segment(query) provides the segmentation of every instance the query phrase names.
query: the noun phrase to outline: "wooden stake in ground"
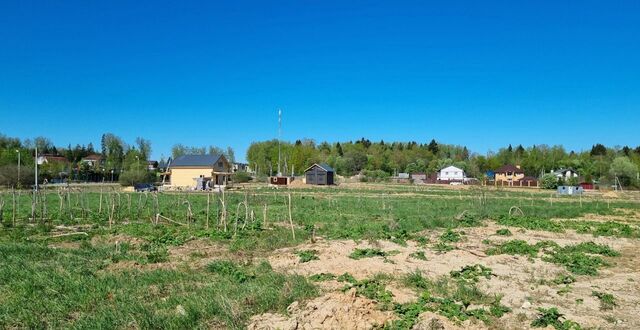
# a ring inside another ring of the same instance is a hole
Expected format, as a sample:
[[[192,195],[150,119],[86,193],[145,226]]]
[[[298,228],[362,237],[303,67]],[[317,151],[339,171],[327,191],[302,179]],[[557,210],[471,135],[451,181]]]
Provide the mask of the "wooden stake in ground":
[[[37,205],[37,196],[35,190],[34,192],[31,196],[32,201],[31,206],[31,222],[36,221],[35,217]]]
[[[209,191],[207,193],[207,199],[206,216],[206,221],[205,228],[208,229],[209,229],[209,225],[210,207],[210,201],[211,195]]]
[[[99,201],[99,209],[98,213],[101,214],[102,214],[102,207],[103,193],[103,189],[101,186],[100,190]]]
[[[291,199],[291,195],[289,192],[288,197],[288,206],[289,220],[291,228],[293,240],[295,241],[296,237],[295,236],[295,232],[292,217],[292,207],[291,203],[292,203]]]
[[[0,196],[0,225],[3,221],[3,214],[5,202],[1,195]]]
[[[191,223],[193,218],[192,208],[191,207],[191,203],[187,200],[186,200],[182,203],[187,205],[186,216],[187,225],[190,226]]]
[[[221,195],[222,195],[220,199],[221,207],[218,213],[219,213],[219,222],[218,226],[223,225],[224,225],[224,232],[227,232],[227,220],[226,222],[227,213],[225,201],[225,197],[224,190],[222,190]]]
[[[263,209],[263,224],[264,228],[267,228],[268,221],[267,216],[267,205],[265,202]]]
[[[16,197],[15,188],[12,188],[12,224],[14,228],[16,225]]]

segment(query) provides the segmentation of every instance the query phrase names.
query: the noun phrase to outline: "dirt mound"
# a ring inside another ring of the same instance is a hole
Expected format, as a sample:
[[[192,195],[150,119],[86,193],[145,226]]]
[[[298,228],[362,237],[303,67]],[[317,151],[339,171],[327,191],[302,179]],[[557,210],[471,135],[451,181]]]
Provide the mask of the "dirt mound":
[[[297,180],[293,180],[288,186],[288,187],[293,188],[307,188],[311,186],[306,185],[303,181],[303,179],[295,179]]]
[[[170,247],[168,249],[170,262],[179,264],[182,263],[186,264],[193,268],[203,268],[214,260],[227,259],[232,259],[238,261],[244,261],[253,259],[253,253],[237,252],[231,253],[227,246],[215,243],[202,239],[197,239],[188,242],[180,246]]]
[[[248,327],[249,330],[268,329],[280,329],[284,330],[305,329],[371,329],[379,327],[394,318],[393,313],[380,311],[375,302],[368,299],[356,296],[356,291],[353,289],[345,293],[339,292],[333,292],[313,300],[301,307],[299,303],[295,302],[287,308],[289,317],[276,314],[264,314],[253,317]]]
[[[603,197],[610,198],[619,198],[619,194],[617,192],[613,191],[609,191],[602,194]]]

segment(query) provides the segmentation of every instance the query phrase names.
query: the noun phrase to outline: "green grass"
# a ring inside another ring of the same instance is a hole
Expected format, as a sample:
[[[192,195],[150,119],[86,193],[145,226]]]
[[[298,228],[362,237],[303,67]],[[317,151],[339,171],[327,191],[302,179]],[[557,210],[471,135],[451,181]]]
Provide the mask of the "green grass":
[[[336,279],[336,277],[334,274],[328,273],[319,273],[321,274],[316,274],[309,277],[309,281],[310,280],[314,282],[320,282],[332,280]]]
[[[385,257],[389,255],[388,253],[379,249],[375,248],[369,248],[361,249],[357,248],[348,256],[351,258],[357,260],[365,258],[381,257]]]
[[[604,311],[606,311],[614,309],[617,305],[615,297],[611,294],[601,292],[593,291],[591,295],[599,299],[600,303],[600,309]]]
[[[455,249],[456,248],[443,242],[439,242],[433,245],[433,250],[434,250],[439,253],[445,253],[451,251]]]
[[[557,285],[568,285],[576,282],[576,280],[573,276],[565,274],[559,274],[553,281],[553,283]]]
[[[614,257],[620,254],[606,245],[601,245],[590,242],[583,243],[562,247],[558,247],[551,251],[549,256],[543,257],[543,260],[562,265],[573,274],[580,275],[588,275],[593,276],[598,274],[598,269],[610,265],[598,255],[609,256]]]
[[[545,328],[549,326],[553,326],[556,330],[580,330],[581,326],[577,323],[569,320],[564,320],[564,315],[559,312],[557,308],[554,307],[549,309],[541,308],[538,309],[539,313],[538,317],[530,325],[535,328]]]
[[[451,243],[460,242],[462,238],[462,234],[458,232],[456,232],[450,229],[449,229],[443,233],[439,238],[440,242],[447,243]]]
[[[496,234],[500,236],[512,236],[512,232],[508,229],[507,228],[503,228],[496,231]]]
[[[337,280],[340,282],[344,282],[353,284],[357,283],[357,281],[352,275],[348,273],[345,273],[337,277]]]
[[[536,257],[539,251],[539,247],[535,245],[529,245],[526,241],[522,240],[511,240],[495,247],[490,248],[486,251],[487,255],[497,255],[502,254],[519,255],[523,255],[531,257]]]
[[[535,244],[531,245],[522,240],[512,240],[486,250],[488,255],[508,254],[517,255],[525,255],[531,258],[535,258],[542,249],[545,253],[541,260],[562,265],[573,274],[580,275],[598,275],[598,269],[609,265],[606,261],[598,255],[612,257],[619,256],[619,252],[612,249],[608,246],[591,242],[586,242],[575,245],[570,245],[562,247],[551,241],[542,241]]]
[[[415,251],[417,252],[412,252],[409,257],[420,260],[427,261],[427,258],[424,251]]]
[[[299,251],[296,253],[300,258],[300,262],[302,263],[306,263],[315,260],[319,260],[318,253],[318,251],[312,250],[302,250],[304,251]]]
[[[572,219],[588,213],[607,215],[619,208],[638,208],[634,204],[622,201],[611,202],[610,208],[597,200],[585,199],[582,206],[571,202],[558,202],[551,205],[541,197],[526,205],[520,202],[522,198],[531,198],[529,193],[498,191],[486,191],[491,203],[481,203],[477,198],[474,191],[456,192],[445,189],[405,187],[384,187],[377,186],[372,189],[348,189],[337,188],[329,190],[290,189],[286,191],[268,191],[256,189],[245,192],[229,192],[225,194],[230,229],[233,231],[233,223],[237,217],[242,225],[246,220],[248,225],[243,229],[251,234],[237,239],[242,242],[234,245],[238,250],[275,249],[294,245],[298,242],[308,239],[310,233],[302,229],[315,226],[317,235],[335,239],[384,239],[402,243],[425,229],[479,226],[484,219],[494,219],[504,225],[533,229],[556,231],[575,229],[598,235],[638,237],[638,228],[626,224],[573,221],[557,222],[553,218]],[[119,231],[123,222],[134,224],[148,224],[154,213],[155,204],[152,194],[124,193],[115,194],[104,192],[102,210],[98,213],[100,194],[96,192],[79,193],[74,191],[69,195],[71,210],[66,200],[61,210],[57,192],[47,193],[47,216],[45,222],[53,225],[87,223],[103,227],[108,225],[107,200],[116,200],[114,223]],[[187,199],[192,206],[193,220],[188,231],[194,233],[205,228],[207,199],[206,194],[160,193],[158,197],[158,211],[164,216],[179,221],[185,222]],[[268,205],[268,217],[270,222],[285,222],[288,218],[287,193],[292,194],[292,217],[299,227],[296,231],[296,241],[292,241],[286,230],[264,233],[261,226],[262,205]],[[25,191],[18,200],[17,225],[21,226],[28,222],[31,212],[29,195]],[[0,193],[0,198],[8,202],[4,209],[2,225],[8,228],[12,226],[11,195]],[[210,206],[209,218],[210,228],[214,228],[221,205],[218,200],[221,196],[214,194]],[[256,220],[246,219],[242,207],[238,215],[235,206],[246,198],[251,211],[257,215]],[[508,217],[508,209],[517,204],[528,217]],[[227,233],[209,234],[212,239],[228,241],[231,236]],[[40,218],[40,207],[35,217]],[[381,208],[383,201],[389,207]],[[276,240],[271,236],[283,236]]]
[[[457,323],[473,318],[480,320],[486,324],[490,324],[512,310],[501,304],[501,296],[489,296],[477,288],[473,280],[468,281],[450,277],[442,277],[435,281],[426,278],[418,270],[404,277],[402,283],[420,293],[420,297],[416,303],[396,304],[394,310],[398,317],[398,320],[391,322],[384,327],[388,329],[412,329],[422,312],[430,311],[442,315]],[[488,269],[481,267],[468,267],[459,273],[467,275],[469,279],[485,275]],[[479,269],[480,274],[470,275]],[[471,304],[477,307],[470,308]]]
[[[471,282],[475,283],[478,282],[480,277],[483,277],[489,280],[493,274],[491,269],[479,264],[474,265],[470,265],[464,266],[461,270],[457,271],[451,271],[450,274],[452,278],[463,281],[467,282]]]
[[[388,280],[382,276],[375,276],[374,278],[357,281],[350,279],[342,290],[347,291],[353,288],[357,289],[355,294],[377,301],[381,309],[390,309],[393,304],[393,295],[390,291],[386,290],[386,283]]]
[[[216,261],[203,270],[157,269],[153,270],[127,269],[120,271],[109,271],[105,267],[114,264],[115,246],[98,246],[84,245],[77,249],[53,249],[40,244],[15,242],[0,244],[0,300],[0,328],[77,328],[81,329],[138,327],[147,328],[203,328],[213,324],[231,328],[243,328],[251,316],[269,311],[284,312],[290,303],[317,295],[317,289],[302,277],[275,273],[267,262],[255,264],[239,264],[229,261]],[[123,261],[131,257],[121,250]],[[179,305],[186,313],[175,314]]]
[[[582,206],[570,198],[560,198],[551,205],[546,199],[519,192],[499,190],[486,192],[487,203],[480,203],[476,191],[454,191],[437,187],[389,186],[372,185],[365,188],[306,189],[229,191],[224,194],[227,207],[227,230],[216,224],[221,210],[220,195],[212,194],[207,228],[207,194],[163,193],[157,194],[157,206],[152,194],[123,193],[103,193],[102,212],[98,212],[100,193],[72,191],[61,208],[56,190],[45,193],[46,208],[39,207],[32,221],[29,193],[23,192],[18,199],[15,226],[12,220],[12,199],[10,193],[0,191],[0,199],[6,202],[0,223],[0,328],[203,328],[212,327],[243,328],[252,315],[268,312],[284,313],[291,302],[312,297],[318,293],[309,280],[328,280],[331,275],[319,274],[309,279],[276,273],[258,260],[278,249],[295,247],[310,240],[312,233],[325,239],[388,240],[403,244],[412,239],[426,247],[430,243],[424,235],[427,230],[446,230],[440,239],[430,247],[441,253],[454,249],[451,244],[463,239],[459,228],[481,226],[486,219],[492,219],[504,226],[559,232],[570,230],[600,236],[639,238],[638,226],[621,223],[571,220],[588,214],[611,215],[618,209],[637,209],[637,204],[623,201],[611,201],[610,206],[595,199],[584,198]],[[485,320],[494,317],[489,306],[482,311],[467,310],[468,303],[490,306],[492,301],[472,284],[450,278],[446,281],[428,281],[421,284],[420,295],[428,291],[421,303],[406,308],[403,318],[416,310],[433,310],[456,319],[473,318]],[[566,249],[539,245],[544,259],[564,266],[574,274],[593,274],[606,265],[604,257],[614,257],[617,252],[598,245],[586,244]],[[228,260],[219,260],[197,270],[172,259],[171,248],[200,240],[229,251]],[[141,244],[102,245],[91,244],[93,237],[124,235],[142,239]],[[357,257],[387,257],[393,251],[365,250],[353,253]],[[165,221],[155,226],[150,221],[156,211],[166,217],[185,224],[178,225]],[[46,245],[58,242],[78,242],[79,249],[53,249]],[[292,200],[291,208],[296,239],[290,233],[287,199],[290,192]],[[508,210],[517,204],[528,217],[508,217]],[[255,217],[246,219],[244,208],[234,207],[246,200]],[[107,202],[115,201],[113,224],[109,226]],[[187,224],[185,200],[190,202],[194,218]],[[81,231],[88,234],[55,238],[51,236],[72,231]],[[344,274],[335,278],[352,284],[358,283],[351,275]],[[264,205],[268,206],[268,224],[264,226],[261,213]],[[369,283],[360,289],[362,294],[377,286]],[[303,253],[301,260],[313,259],[312,253]],[[175,313],[179,305],[186,313]]]

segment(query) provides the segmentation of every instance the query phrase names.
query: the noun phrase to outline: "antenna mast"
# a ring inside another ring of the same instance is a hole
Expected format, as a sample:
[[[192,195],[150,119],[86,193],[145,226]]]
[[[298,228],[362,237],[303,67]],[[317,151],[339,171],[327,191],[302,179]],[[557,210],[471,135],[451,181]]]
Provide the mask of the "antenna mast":
[[[278,172],[277,176],[282,176],[281,167],[281,143],[282,123],[282,110],[278,109],[278,159]]]

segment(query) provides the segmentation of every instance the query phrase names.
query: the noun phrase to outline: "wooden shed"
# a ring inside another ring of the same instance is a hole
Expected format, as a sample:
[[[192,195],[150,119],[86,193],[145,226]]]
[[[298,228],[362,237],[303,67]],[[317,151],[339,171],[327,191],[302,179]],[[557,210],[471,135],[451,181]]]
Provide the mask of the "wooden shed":
[[[326,164],[315,164],[305,170],[306,184],[315,185],[334,185],[334,180],[335,172],[333,168]]]

